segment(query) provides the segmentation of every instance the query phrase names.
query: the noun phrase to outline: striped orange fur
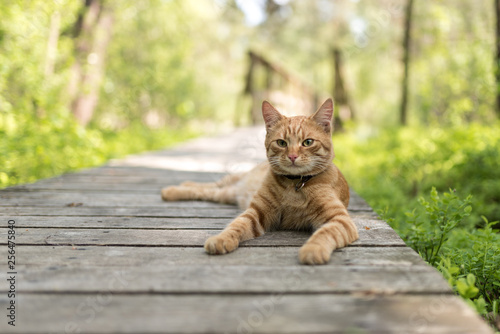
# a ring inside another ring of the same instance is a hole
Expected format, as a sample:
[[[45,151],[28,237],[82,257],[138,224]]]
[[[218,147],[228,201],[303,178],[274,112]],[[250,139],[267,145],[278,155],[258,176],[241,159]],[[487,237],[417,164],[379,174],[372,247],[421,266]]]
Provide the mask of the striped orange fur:
[[[239,205],[244,211],[219,234],[208,239],[205,244],[205,251],[210,254],[224,254],[235,250],[240,242],[258,237],[271,230],[314,230],[313,234],[301,248],[299,252],[299,261],[304,264],[324,264],[329,261],[332,251],[345,246],[358,239],[358,231],[347,211],[349,200],[349,187],[342,174],[332,161],[334,154],[331,140],[333,105],[333,101],[329,99],[310,117],[301,116],[291,117],[282,116],[269,102],[263,102],[262,110],[267,132],[265,143],[268,161],[256,167],[248,173],[228,176],[216,183],[204,184],[188,182],[162,190],[162,198],[167,201],[184,200],[205,200]]]

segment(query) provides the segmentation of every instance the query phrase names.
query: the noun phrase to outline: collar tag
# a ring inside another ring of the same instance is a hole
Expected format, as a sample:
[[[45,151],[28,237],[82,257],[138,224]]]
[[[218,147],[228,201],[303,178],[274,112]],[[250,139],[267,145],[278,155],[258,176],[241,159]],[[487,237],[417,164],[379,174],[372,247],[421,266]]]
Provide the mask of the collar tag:
[[[303,188],[305,184],[307,181],[308,180],[303,180],[301,179],[295,186],[295,190],[298,191]]]

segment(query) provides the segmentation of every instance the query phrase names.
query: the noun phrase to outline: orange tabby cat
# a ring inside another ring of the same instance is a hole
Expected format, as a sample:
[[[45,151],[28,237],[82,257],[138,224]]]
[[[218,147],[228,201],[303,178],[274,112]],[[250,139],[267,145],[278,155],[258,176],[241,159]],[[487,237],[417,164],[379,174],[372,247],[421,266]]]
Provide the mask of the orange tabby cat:
[[[332,251],[350,244],[358,238],[358,230],[348,214],[349,190],[347,183],[340,171],[332,162],[334,155],[331,139],[333,106],[333,101],[329,99],[310,117],[301,116],[291,117],[282,116],[268,101],[263,101],[262,112],[267,132],[265,142],[268,162],[259,165],[248,173],[228,176],[218,182],[204,184],[188,182],[162,190],[162,198],[167,201],[186,200],[203,200],[235,204],[246,210],[225,228],[221,233],[206,240],[205,249],[208,254],[224,254],[235,250],[240,242],[261,236],[267,231],[279,229],[305,230],[310,229],[315,231],[299,251],[299,261],[304,264],[324,264],[329,261]]]

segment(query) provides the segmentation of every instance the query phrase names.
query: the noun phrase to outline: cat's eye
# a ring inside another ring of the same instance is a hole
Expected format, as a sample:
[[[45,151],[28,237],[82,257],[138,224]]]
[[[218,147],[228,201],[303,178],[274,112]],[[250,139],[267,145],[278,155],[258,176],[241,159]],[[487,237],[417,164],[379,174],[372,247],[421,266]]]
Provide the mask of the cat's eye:
[[[281,139],[277,140],[277,142],[278,146],[282,147],[286,147],[287,146],[287,142],[284,140]]]
[[[303,141],[302,145],[305,147],[311,146],[313,144],[314,140],[312,139],[307,139]]]

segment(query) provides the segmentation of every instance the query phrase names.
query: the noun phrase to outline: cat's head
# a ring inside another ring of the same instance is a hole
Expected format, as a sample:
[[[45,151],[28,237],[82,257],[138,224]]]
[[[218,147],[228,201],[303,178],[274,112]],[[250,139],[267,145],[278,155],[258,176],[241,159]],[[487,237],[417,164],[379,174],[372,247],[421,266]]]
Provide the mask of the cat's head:
[[[310,117],[303,116],[287,117],[281,114],[268,102],[264,101],[262,107],[262,112],[267,131],[265,144],[267,156],[272,169],[276,173],[282,175],[314,175],[324,171],[331,162],[334,156],[331,138],[332,128],[333,103],[332,99],[327,99],[319,109]]]

